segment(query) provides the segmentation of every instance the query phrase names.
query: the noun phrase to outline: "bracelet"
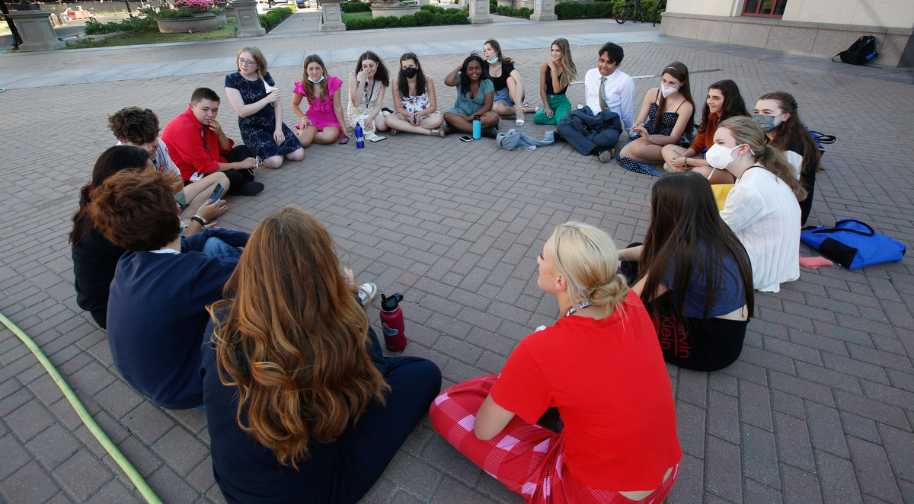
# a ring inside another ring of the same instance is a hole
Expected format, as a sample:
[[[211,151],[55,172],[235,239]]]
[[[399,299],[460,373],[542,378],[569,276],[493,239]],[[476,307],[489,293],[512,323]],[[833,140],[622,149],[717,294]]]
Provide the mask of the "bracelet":
[[[201,227],[205,227],[208,223],[207,221],[198,215],[194,215],[191,219],[193,221],[197,222],[201,224]]]

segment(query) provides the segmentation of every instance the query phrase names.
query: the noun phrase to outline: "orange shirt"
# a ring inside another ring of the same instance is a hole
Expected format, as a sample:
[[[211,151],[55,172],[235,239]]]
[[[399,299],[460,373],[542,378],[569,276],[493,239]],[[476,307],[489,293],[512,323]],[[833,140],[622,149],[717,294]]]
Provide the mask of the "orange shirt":
[[[705,131],[697,133],[695,139],[689,148],[697,154],[701,154],[705,150],[709,148],[713,143],[713,138],[720,120],[716,113],[710,113],[707,122],[707,126]]]
[[[561,318],[554,326],[525,337],[510,356],[491,392],[494,402],[530,423],[535,423],[549,407],[557,407],[564,423],[565,462],[576,481],[593,488],[618,491],[653,490],[661,485],[666,471],[681,460],[682,454],[676,429],[675,408],[670,382],[659,344],[657,333],[640,299],[632,290],[613,315],[603,320],[572,316]]]

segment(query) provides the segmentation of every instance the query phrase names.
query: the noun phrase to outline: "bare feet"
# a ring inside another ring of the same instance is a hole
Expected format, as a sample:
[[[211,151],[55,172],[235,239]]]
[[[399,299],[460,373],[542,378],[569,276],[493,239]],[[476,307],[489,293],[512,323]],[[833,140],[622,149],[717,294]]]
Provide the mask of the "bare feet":
[[[431,129],[433,130],[429,130],[429,135],[434,136],[434,135],[438,135],[442,138],[446,137],[445,136],[445,131],[442,129]]]
[[[391,128],[390,131],[391,131],[391,135],[395,136],[399,132],[395,129]]]

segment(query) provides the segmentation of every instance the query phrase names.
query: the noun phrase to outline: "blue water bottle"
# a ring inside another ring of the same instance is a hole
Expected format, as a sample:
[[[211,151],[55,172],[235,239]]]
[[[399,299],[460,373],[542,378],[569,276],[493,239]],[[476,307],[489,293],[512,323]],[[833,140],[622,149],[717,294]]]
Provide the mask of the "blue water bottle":
[[[474,139],[481,139],[481,126],[480,115],[474,115],[473,118],[473,135],[472,135]]]
[[[354,131],[355,133],[357,148],[364,148],[364,142],[363,131],[360,125],[357,124]]]

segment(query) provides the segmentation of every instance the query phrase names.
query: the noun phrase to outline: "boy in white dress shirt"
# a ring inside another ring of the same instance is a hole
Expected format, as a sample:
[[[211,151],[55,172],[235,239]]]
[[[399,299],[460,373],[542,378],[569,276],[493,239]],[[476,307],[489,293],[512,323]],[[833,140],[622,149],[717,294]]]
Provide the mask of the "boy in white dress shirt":
[[[595,154],[603,162],[609,162],[614,156],[614,148],[624,127],[627,132],[634,126],[633,103],[635,87],[631,77],[619,69],[624,56],[624,51],[619,45],[609,42],[600,48],[598,66],[588,71],[585,76],[585,107],[571,113],[563,119],[559,129],[562,139],[568,142],[583,154]]]

